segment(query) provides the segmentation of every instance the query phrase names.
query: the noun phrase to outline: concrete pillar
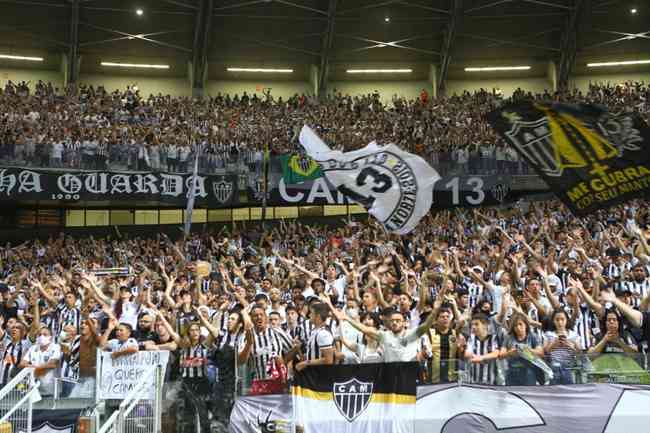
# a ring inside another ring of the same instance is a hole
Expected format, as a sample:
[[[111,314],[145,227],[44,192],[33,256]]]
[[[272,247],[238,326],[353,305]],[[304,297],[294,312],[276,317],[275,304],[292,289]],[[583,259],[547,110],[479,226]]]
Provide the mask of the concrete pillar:
[[[319,75],[320,71],[318,66],[312,63],[309,67],[309,84],[313,94],[317,97],[319,97],[320,90]]]
[[[551,83],[552,89],[553,92],[557,91],[558,87],[558,80],[557,65],[554,60],[550,60],[548,63],[547,68],[547,78],[550,83]]]
[[[429,64],[429,80],[430,88],[429,88],[432,98],[437,98],[438,96],[438,91],[437,93],[438,85],[438,76],[437,72],[438,70],[437,65],[433,64]]]

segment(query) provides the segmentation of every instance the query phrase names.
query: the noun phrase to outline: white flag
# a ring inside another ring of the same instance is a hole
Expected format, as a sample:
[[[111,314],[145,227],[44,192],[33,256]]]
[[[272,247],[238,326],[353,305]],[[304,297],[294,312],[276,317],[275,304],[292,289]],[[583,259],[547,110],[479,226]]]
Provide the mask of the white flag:
[[[421,218],[429,212],[433,197],[433,186],[440,178],[439,174],[420,157],[404,151],[393,144],[381,147],[375,142],[368,144],[365,148],[345,153],[330,149],[308,126],[304,126],[299,138],[308,155],[319,164],[326,179],[350,199],[364,206],[370,214],[380,221],[388,231],[404,235],[414,229]]]

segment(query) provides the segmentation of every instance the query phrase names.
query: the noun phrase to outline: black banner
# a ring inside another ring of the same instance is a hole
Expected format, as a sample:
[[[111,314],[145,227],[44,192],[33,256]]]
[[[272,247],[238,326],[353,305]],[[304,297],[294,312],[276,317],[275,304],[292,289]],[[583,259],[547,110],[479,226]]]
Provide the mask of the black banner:
[[[20,168],[0,168],[0,200],[5,201],[37,200],[42,201],[88,202],[99,201],[144,202],[184,206],[192,190],[192,174],[178,174],[147,172],[130,173],[122,172],[98,172],[66,171]],[[214,175],[199,175],[194,186],[196,197],[195,202],[196,206],[215,208],[224,207],[236,207],[239,201],[237,175],[218,176]]]
[[[545,185],[538,185],[539,188],[513,189],[513,182],[511,177],[494,175],[495,176],[443,176],[434,186],[432,209],[443,209],[457,207],[466,207],[489,206],[511,203],[527,195],[549,191]],[[282,175],[270,177],[267,201],[268,206],[338,205],[350,203],[342,193],[338,191],[323,177],[297,184],[286,184]],[[252,203],[261,203],[263,196],[261,182],[250,182],[248,189],[248,200]]]
[[[645,195],[650,189],[650,129],[637,113],[609,113],[602,107],[591,105],[575,105],[526,101],[506,106],[488,114],[488,119],[491,124],[539,174],[548,184],[554,193],[564,202],[575,215],[582,216],[632,198]]]
[[[34,410],[32,416],[32,433],[76,433],[81,410],[79,409],[57,409],[53,410]]]

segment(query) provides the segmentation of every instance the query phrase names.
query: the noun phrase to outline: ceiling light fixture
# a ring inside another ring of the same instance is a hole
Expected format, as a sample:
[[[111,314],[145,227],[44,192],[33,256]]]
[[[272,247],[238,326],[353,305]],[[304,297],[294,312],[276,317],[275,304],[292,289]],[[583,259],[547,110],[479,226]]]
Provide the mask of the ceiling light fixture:
[[[390,22],[390,17],[385,17],[384,20],[386,23]]]
[[[169,69],[170,67],[169,65],[157,64],[135,64],[127,63],[105,62],[99,63],[103,66],[116,67],[131,68],[154,69]]]
[[[631,14],[637,14],[638,10],[637,8],[631,8],[630,11]]]
[[[144,12],[143,11],[143,10],[139,8],[137,9],[136,10],[136,15],[141,16],[142,16]]]
[[[597,67],[618,66],[639,65],[646,64],[650,64],[650,60],[637,60],[635,61],[625,61],[605,62],[589,63],[588,62],[587,67]]]
[[[269,73],[292,73],[295,71],[292,69],[284,69],[262,68],[244,68],[234,67],[230,67],[226,69],[229,72],[246,72]]]
[[[499,66],[497,67],[465,67],[464,70],[466,72],[481,72],[502,71],[528,70],[530,70],[532,66]]]
[[[41,57],[35,57],[21,56],[4,54],[0,54],[0,59],[18,60],[33,61],[42,61],[45,60]]]
[[[354,74],[369,74],[380,73],[378,74],[386,73],[390,74],[391,73],[411,73],[414,71],[411,69],[348,69],[345,73]]]

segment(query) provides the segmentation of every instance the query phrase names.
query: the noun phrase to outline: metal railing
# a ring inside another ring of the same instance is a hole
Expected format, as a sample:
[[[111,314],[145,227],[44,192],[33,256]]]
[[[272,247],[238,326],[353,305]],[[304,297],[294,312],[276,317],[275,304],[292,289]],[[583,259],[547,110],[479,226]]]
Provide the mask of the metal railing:
[[[45,168],[72,170],[107,170],[125,172],[152,171],[161,172],[190,173],[193,168],[194,153],[190,154],[185,162],[179,163],[168,163],[164,154],[157,163],[145,164],[135,158],[127,151],[119,151],[106,157],[100,156],[94,156],[83,159],[80,153],[76,152],[65,155],[63,159],[29,158],[5,152],[0,155],[0,165],[16,167]],[[473,153],[464,158],[459,158],[457,152],[426,152],[420,155],[438,171],[447,175],[537,175],[527,163],[518,157],[514,160],[498,158],[493,154],[489,156]],[[253,159],[247,152],[237,154],[212,154],[202,153],[199,158],[199,173],[204,174],[247,174],[252,173],[260,177],[262,170],[262,161]],[[274,167],[280,167],[279,158],[272,156],[270,164]]]
[[[34,402],[40,400],[40,395],[38,391],[39,384],[35,379],[34,368],[27,368],[22,370],[6,385],[0,391],[0,428],[8,424],[11,424],[11,431],[17,433],[31,433],[32,429],[32,420],[33,406]]]
[[[548,357],[537,359],[537,367],[527,361],[518,363],[519,368],[513,368],[506,358],[483,363],[483,367],[494,366],[493,370],[488,374],[488,369],[474,369],[469,361],[454,359],[436,363],[434,368],[428,361],[422,363],[417,385],[426,385],[443,383],[505,385],[518,385],[528,382],[527,384],[540,386],[558,384],[614,383],[621,384],[650,384],[650,368],[648,355],[644,353],[629,354],[617,353],[582,353],[575,356],[570,362],[560,365]],[[237,379],[238,383],[236,390],[238,396],[251,395],[252,371],[240,368]],[[283,389],[285,393],[290,393],[290,380]],[[528,368],[533,376],[526,376]]]
[[[147,371],[138,384],[126,397],[101,427],[97,433],[161,433],[162,406],[162,396],[163,378],[162,367],[156,366]],[[151,396],[151,388],[153,385],[154,389],[153,398]]]

